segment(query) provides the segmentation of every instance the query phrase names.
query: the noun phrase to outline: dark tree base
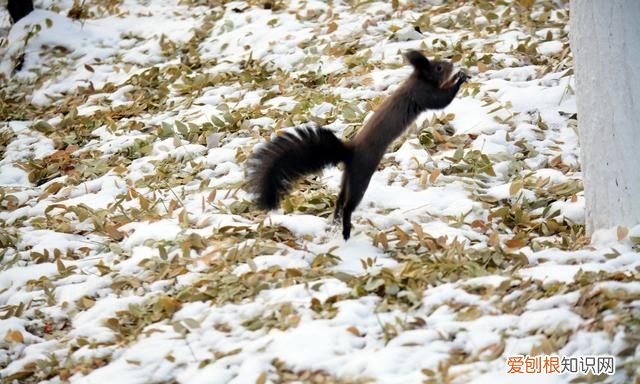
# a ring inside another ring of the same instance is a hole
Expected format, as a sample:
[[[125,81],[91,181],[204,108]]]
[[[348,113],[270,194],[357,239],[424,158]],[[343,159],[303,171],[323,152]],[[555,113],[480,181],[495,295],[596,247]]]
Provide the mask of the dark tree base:
[[[34,9],[32,0],[8,0],[8,10],[12,20],[14,24],[15,23],[30,13]]]

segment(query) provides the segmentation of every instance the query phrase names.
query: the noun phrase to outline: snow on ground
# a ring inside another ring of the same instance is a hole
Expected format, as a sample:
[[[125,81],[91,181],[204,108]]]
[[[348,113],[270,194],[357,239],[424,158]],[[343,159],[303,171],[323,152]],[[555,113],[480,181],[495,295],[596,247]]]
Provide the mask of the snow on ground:
[[[9,383],[286,383],[456,383],[587,382],[630,383],[640,377],[640,288],[639,227],[604,230],[589,238],[584,233],[584,210],[566,1],[457,2],[453,1],[276,1],[128,0],[100,1],[38,0],[35,12],[10,28],[7,13],[0,12],[0,71],[0,378]],[[411,71],[400,55],[411,48],[450,60],[473,76],[445,111],[427,111],[388,152],[354,216],[354,237],[345,243],[329,218],[342,173],[337,167],[304,179],[276,212],[259,212],[244,187],[245,159],[278,130],[309,123],[324,125],[349,138]],[[614,355],[617,372],[612,376],[506,374],[509,355]]]

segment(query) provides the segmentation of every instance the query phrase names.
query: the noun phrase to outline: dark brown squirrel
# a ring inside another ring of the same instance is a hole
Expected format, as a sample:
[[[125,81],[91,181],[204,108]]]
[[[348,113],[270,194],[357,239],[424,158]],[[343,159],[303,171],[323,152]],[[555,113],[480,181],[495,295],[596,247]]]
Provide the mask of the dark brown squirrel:
[[[345,164],[341,187],[336,203],[333,219],[337,222],[342,221],[342,233],[345,240],[349,239],[351,231],[351,215],[360,202],[367,188],[371,178],[389,145],[411,124],[420,113],[428,109],[441,109],[450,104],[461,86],[468,78],[464,72],[460,71],[453,75],[453,64],[447,61],[429,60],[419,51],[410,51],[405,56],[414,69],[409,78],[390,96],[382,103],[371,118],[350,142],[344,142],[327,128],[304,126],[283,134],[256,150],[248,162],[248,186],[250,191],[257,195],[257,203],[260,208],[271,210],[277,208],[282,195],[289,191],[294,181],[303,175],[316,172],[330,165]]]

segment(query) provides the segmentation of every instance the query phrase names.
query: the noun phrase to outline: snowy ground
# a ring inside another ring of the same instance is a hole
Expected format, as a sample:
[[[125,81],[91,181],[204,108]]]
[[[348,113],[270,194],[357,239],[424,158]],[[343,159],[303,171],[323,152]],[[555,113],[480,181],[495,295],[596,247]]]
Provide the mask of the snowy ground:
[[[263,1],[149,0],[39,0],[34,13],[11,28],[8,37],[0,39],[0,373],[3,382],[144,383],[495,383],[638,382],[640,374],[640,227],[599,232],[590,239],[584,235],[584,206],[576,130],[576,114],[566,1],[448,2],[440,7],[419,1]],[[244,189],[244,162],[254,148],[280,129],[314,121],[350,138],[379,102],[411,72],[400,54],[410,48],[450,59],[474,76],[446,111],[428,112],[389,151],[354,217],[354,237],[345,244],[328,221],[340,179],[339,168],[302,181],[278,212],[257,211]],[[615,376],[506,375],[508,355],[613,355],[617,359]],[[8,15],[1,11],[0,30],[9,28]]]

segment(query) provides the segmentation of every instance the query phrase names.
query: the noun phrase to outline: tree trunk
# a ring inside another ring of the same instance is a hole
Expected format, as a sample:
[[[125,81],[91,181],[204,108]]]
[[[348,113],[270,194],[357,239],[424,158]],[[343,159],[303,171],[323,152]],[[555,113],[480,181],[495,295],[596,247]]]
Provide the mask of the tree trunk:
[[[32,0],[8,0],[8,7],[7,7],[13,23],[18,22],[22,18],[29,14],[34,9]]]
[[[585,192],[587,233],[617,225],[632,226],[640,223],[640,18],[640,0],[572,0],[571,5],[571,43],[574,59],[581,158]]]

